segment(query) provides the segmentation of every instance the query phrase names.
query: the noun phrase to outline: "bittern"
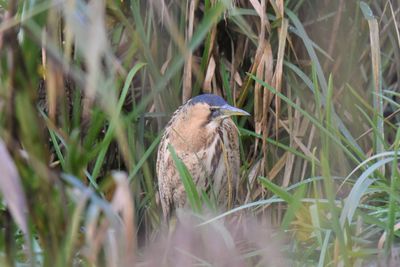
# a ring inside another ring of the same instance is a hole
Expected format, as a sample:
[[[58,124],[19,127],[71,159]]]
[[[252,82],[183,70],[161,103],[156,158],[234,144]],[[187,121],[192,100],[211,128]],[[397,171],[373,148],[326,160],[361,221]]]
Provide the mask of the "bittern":
[[[159,192],[164,218],[168,218],[174,209],[184,207],[186,202],[186,192],[168,146],[172,146],[180,160],[184,163],[192,177],[197,189],[207,191],[212,190],[219,206],[226,207],[231,206],[239,180],[240,157],[239,150],[238,130],[230,116],[235,115],[251,115],[245,111],[230,105],[221,97],[213,94],[202,94],[191,99],[175,111],[165,130],[158,149],[157,162],[156,168],[158,179]]]

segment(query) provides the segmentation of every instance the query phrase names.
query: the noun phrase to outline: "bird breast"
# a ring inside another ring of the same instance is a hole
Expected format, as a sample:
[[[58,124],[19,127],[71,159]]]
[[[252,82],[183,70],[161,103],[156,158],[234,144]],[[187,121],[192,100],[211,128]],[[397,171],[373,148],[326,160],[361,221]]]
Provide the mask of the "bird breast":
[[[225,200],[228,188],[227,184],[228,182],[234,191],[237,180],[239,162],[237,129],[230,117],[221,121],[214,121],[207,124],[202,123],[189,125],[188,126],[172,130],[170,140],[175,140],[171,143],[178,155],[190,172],[195,183],[198,188],[206,189],[212,183],[212,189],[220,200]]]
[[[208,121],[209,109],[208,107],[197,106],[187,110],[183,110],[180,115],[171,125],[168,135],[171,144],[178,153],[180,151],[190,153],[196,153],[202,150],[206,147],[209,147],[218,133],[217,130],[220,126],[220,122]]]

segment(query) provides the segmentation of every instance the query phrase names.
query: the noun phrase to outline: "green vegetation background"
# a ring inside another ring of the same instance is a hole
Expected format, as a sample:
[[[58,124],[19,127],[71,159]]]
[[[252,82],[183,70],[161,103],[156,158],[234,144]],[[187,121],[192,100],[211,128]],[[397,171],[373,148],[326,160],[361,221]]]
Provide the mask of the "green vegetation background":
[[[398,128],[400,60],[399,1],[355,1],[211,0],[161,1],[118,0],[96,1],[0,0],[0,188],[2,199],[0,213],[0,266],[124,266],[137,262],[145,265],[151,257],[162,258],[160,251],[146,252],[147,245],[154,243],[162,228],[155,173],[156,150],[165,124],[174,110],[192,96],[207,92],[222,95],[231,104],[247,110],[252,116],[237,120],[241,136],[241,189],[236,209],[224,213],[216,209],[213,201],[204,195],[191,194],[190,202],[195,210],[205,207],[218,217],[198,218],[204,225],[212,225],[235,214],[258,218],[254,233],[262,233],[266,228],[273,229],[256,247],[238,244],[233,233],[232,245],[240,247],[234,255],[246,266],[264,266],[265,246],[276,238],[281,240],[274,248],[292,266],[362,266],[368,263],[394,266],[399,247],[399,173],[397,161],[400,134]],[[211,265],[205,258],[191,254],[192,263]],[[199,247],[208,246],[213,239],[197,240]],[[228,243],[229,229],[220,237]]]

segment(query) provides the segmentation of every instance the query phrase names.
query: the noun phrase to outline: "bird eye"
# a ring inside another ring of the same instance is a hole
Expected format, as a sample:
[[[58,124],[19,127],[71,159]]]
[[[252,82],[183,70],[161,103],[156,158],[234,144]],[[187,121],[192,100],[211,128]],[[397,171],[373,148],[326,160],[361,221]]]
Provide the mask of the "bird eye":
[[[219,116],[220,115],[220,111],[219,108],[215,107],[210,107],[211,116],[214,118]]]

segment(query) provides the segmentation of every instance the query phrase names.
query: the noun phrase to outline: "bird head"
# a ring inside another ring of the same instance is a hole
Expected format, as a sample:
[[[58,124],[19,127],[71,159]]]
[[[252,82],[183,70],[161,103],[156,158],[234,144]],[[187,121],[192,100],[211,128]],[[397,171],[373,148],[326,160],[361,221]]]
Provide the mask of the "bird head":
[[[230,105],[221,97],[216,95],[210,94],[204,94],[195,97],[188,101],[188,105],[198,109],[203,115],[207,115],[208,121],[219,121],[228,117],[235,115],[245,115],[247,116],[251,114],[241,109],[234,107]]]
[[[176,112],[167,127],[167,131],[169,132],[169,142],[173,145],[176,150],[183,151],[198,151],[210,140],[215,136],[216,131],[226,119],[234,115],[251,115],[245,111],[230,105],[221,97],[213,94],[202,94],[191,99]]]

